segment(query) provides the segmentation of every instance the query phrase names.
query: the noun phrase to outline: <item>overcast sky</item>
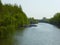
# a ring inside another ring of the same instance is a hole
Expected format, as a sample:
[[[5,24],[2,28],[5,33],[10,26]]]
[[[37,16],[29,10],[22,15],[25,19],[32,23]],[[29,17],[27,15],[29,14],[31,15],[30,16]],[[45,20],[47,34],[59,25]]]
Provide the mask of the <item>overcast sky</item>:
[[[7,3],[20,5],[22,6],[23,10],[27,15],[29,17],[33,17],[39,19],[44,18],[42,17],[47,17],[48,18],[53,17],[55,13],[60,12],[60,0],[2,0],[3,3]]]

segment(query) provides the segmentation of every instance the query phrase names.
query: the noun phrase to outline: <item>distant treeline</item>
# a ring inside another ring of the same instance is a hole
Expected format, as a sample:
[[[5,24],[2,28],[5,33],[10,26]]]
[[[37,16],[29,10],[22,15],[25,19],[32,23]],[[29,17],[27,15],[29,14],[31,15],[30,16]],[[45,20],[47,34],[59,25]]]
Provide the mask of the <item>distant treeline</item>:
[[[49,23],[50,23],[58,27],[60,27],[60,13],[56,13],[54,16],[54,18],[53,16],[50,20],[49,18]]]
[[[29,18],[28,17],[29,23],[30,24],[37,24],[38,22],[38,20],[33,18],[33,17]]]
[[[39,22],[52,24],[60,28],[60,13],[56,13],[53,17],[49,19],[45,17],[43,17],[43,19],[37,21]]]

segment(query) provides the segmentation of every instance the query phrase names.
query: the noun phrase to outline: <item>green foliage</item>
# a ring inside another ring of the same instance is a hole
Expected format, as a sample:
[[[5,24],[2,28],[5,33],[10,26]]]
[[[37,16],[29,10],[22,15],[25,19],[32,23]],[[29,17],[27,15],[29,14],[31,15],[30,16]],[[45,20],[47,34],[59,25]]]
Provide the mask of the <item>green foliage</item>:
[[[56,13],[53,18],[52,17],[49,21],[50,23],[55,25],[59,27],[60,27],[60,13]]]
[[[28,19],[26,15],[23,11],[21,7],[22,6],[13,5],[7,4],[3,5],[0,0],[0,40],[2,38],[6,38],[10,36],[12,33],[18,29],[18,26],[20,29],[21,26],[28,25]]]
[[[38,23],[38,20],[33,18],[34,17],[30,18],[29,19],[30,24],[34,24]]]

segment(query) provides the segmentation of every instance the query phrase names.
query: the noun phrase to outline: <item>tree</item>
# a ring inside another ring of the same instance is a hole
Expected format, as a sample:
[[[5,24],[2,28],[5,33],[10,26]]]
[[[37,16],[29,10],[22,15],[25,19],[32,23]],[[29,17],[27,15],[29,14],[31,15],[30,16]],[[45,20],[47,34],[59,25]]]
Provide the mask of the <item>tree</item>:
[[[0,13],[2,13],[2,4],[1,0],[0,1]]]
[[[60,27],[60,13],[56,13],[53,18],[52,17],[49,21],[50,23],[55,25],[59,27]]]
[[[9,37],[9,36],[22,26],[27,25],[28,25],[28,19],[26,15],[23,11],[21,6],[13,5],[7,4],[3,5],[1,2],[1,0],[0,1],[0,38],[4,38]],[[18,28],[18,27],[19,27],[19,28]]]

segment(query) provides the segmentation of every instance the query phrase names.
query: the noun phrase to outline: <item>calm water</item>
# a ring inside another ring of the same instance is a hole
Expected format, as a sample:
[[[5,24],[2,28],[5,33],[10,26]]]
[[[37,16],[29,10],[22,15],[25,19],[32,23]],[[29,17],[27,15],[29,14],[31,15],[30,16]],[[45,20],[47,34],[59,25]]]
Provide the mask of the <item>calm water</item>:
[[[16,33],[15,37],[16,41],[15,39],[15,45],[60,45],[60,29],[59,29],[56,27],[50,24],[44,23],[35,24],[37,25],[37,27],[33,27],[27,28],[21,31],[19,31]]]

